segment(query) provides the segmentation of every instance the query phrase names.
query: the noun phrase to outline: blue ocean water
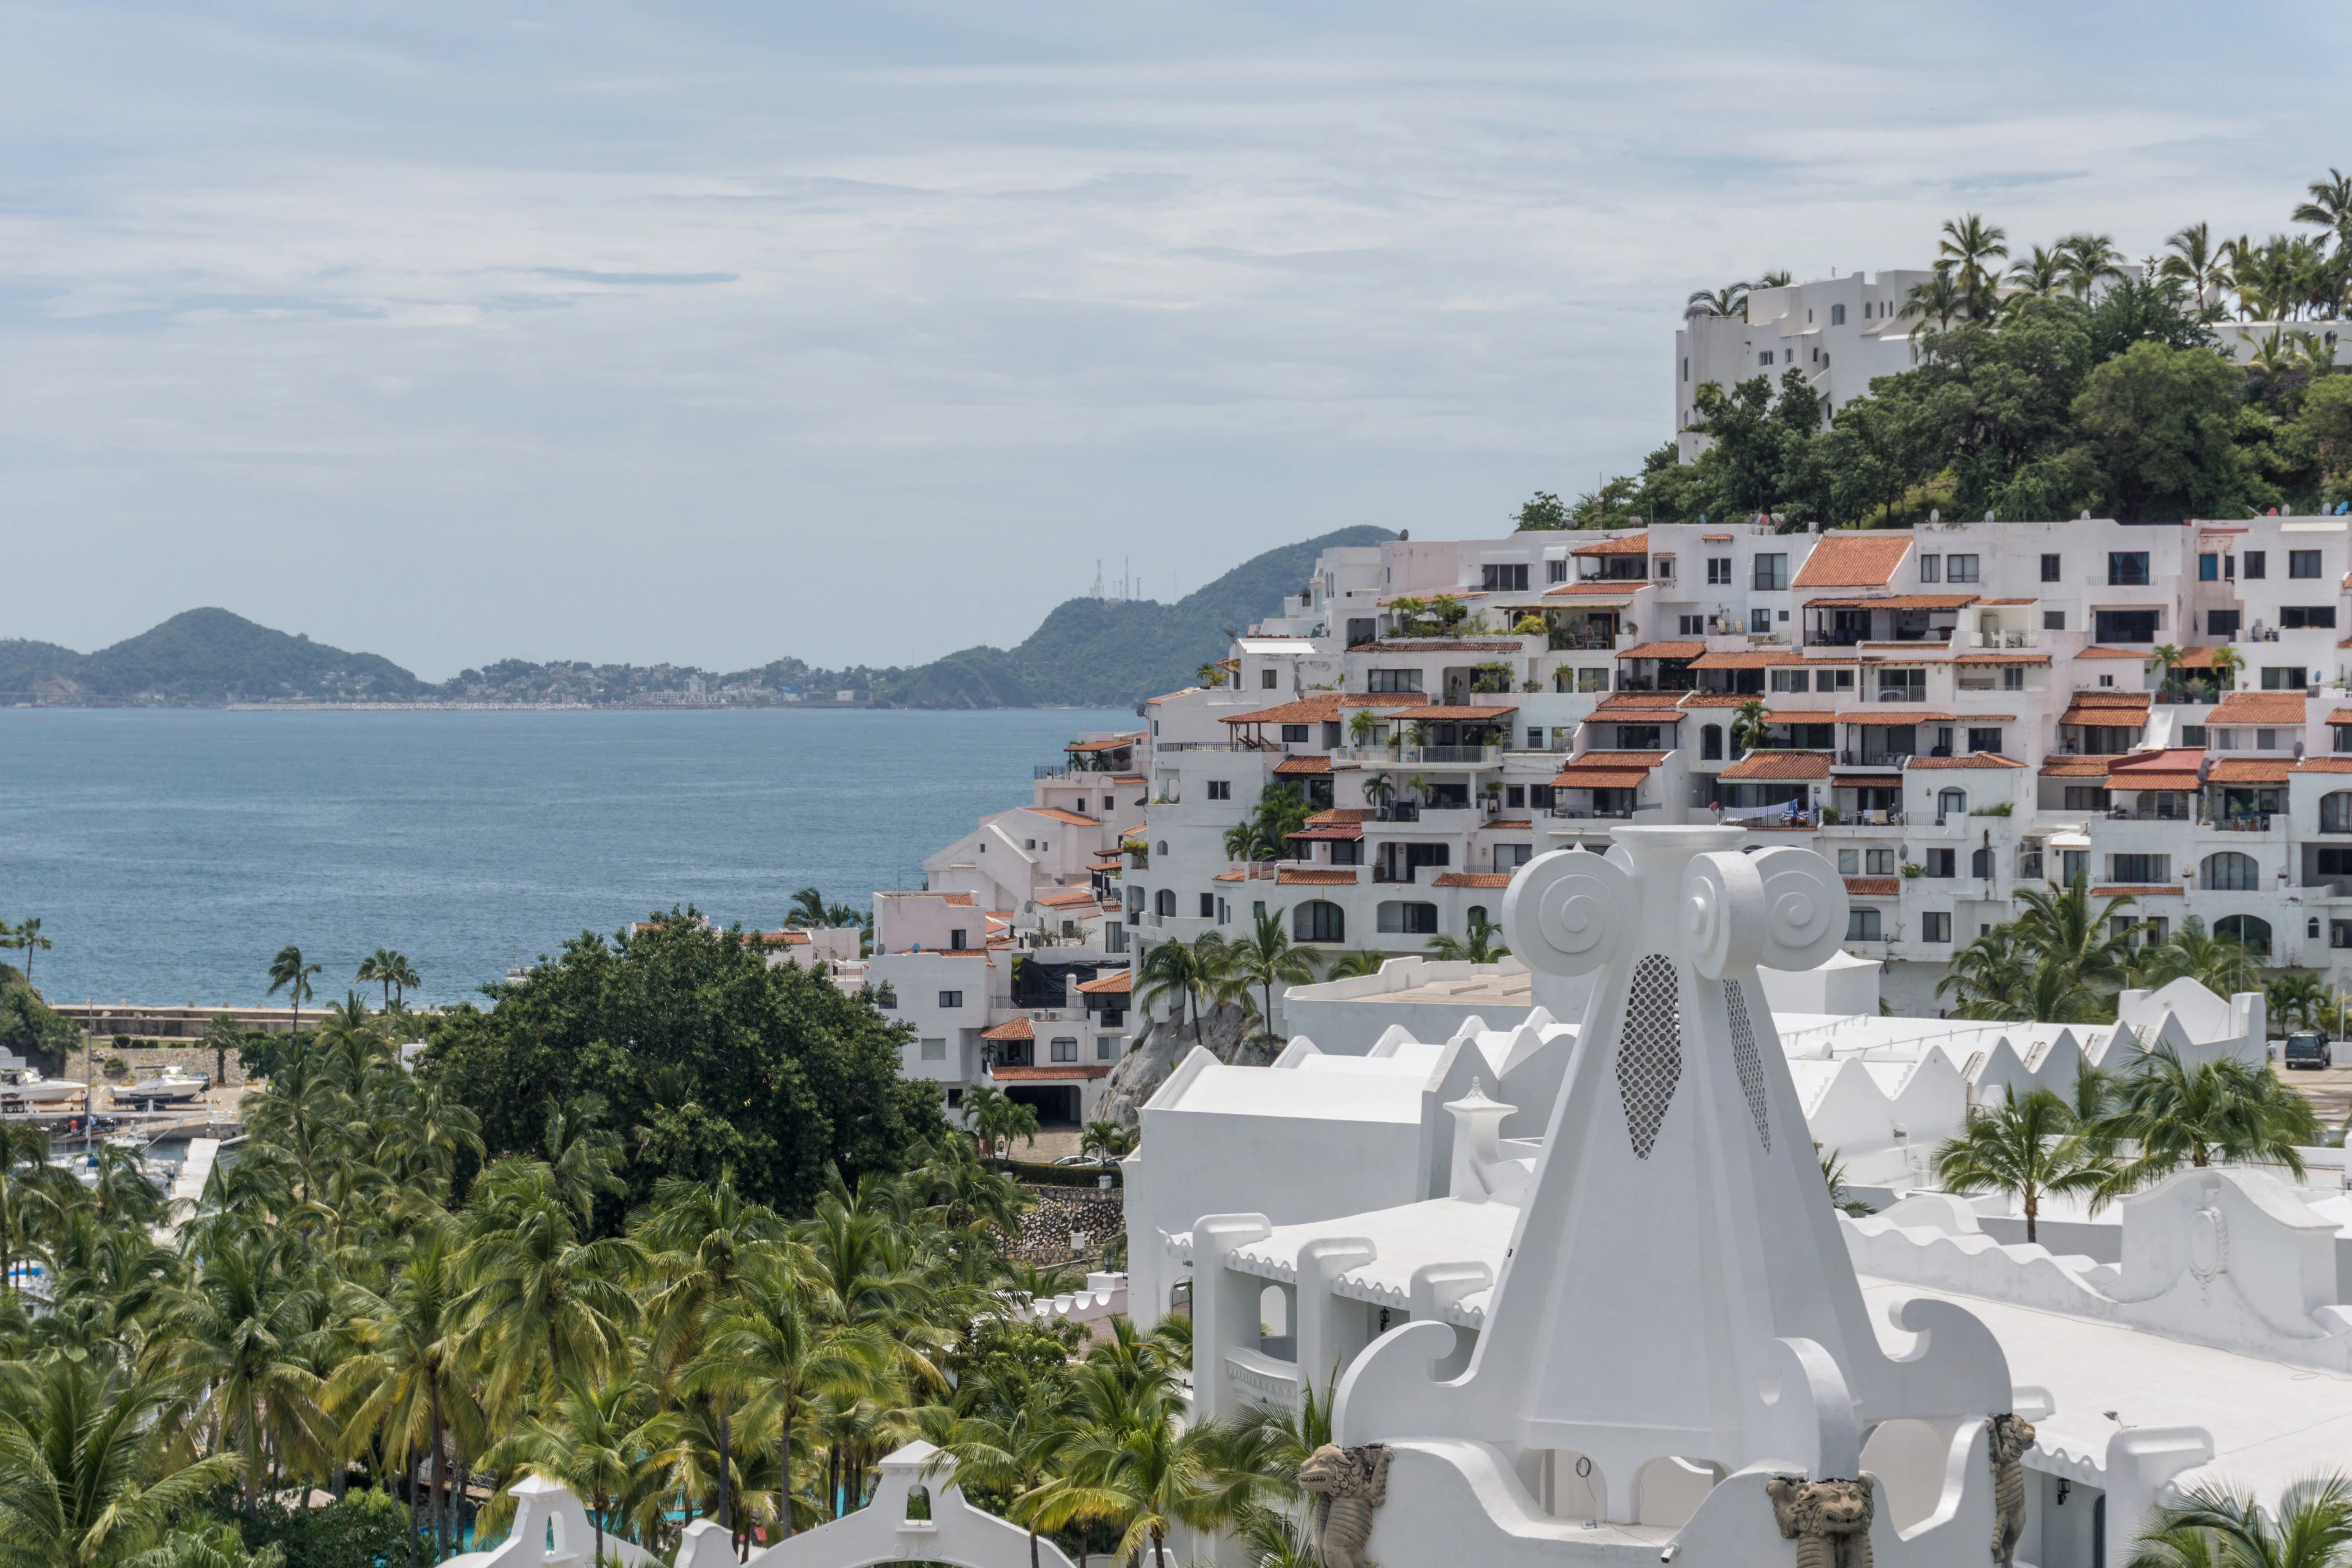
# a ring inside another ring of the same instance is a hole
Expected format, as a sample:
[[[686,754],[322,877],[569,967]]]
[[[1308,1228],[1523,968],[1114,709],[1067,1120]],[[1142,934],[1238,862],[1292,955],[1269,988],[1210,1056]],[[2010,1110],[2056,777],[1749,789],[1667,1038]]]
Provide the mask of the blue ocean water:
[[[1055,762],[1073,735],[1132,726],[1132,711],[648,710],[350,712],[0,709],[0,921],[37,915],[55,949],[34,955],[35,984],[51,999],[208,1005],[262,1001],[269,958],[289,942],[323,964],[320,998],[340,998],[362,958],[380,945],[405,952],[425,982],[411,1000],[448,1003],[588,929],[606,933],[655,910],[692,903],[722,923],[775,926],[799,887],[863,908],[874,889],[920,887],[922,859],[990,812],[1028,800],[1033,764]]]

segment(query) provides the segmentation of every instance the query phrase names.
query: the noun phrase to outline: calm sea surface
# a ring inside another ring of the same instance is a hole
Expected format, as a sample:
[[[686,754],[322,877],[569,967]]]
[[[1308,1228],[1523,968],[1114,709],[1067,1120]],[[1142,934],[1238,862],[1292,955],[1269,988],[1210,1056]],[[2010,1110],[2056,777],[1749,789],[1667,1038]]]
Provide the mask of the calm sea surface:
[[[775,926],[802,886],[864,909],[874,889],[920,887],[921,861],[986,813],[1027,800],[1034,763],[1055,762],[1074,734],[1132,726],[1131,710],[894,711],[257,712],[0,709],[0,921],[37,914],[55,949],[34,955],[34,981],[51,999],[204,1005],[262,1001],[269,957],[289,942],[320,963],[320,999],[340,998],[361,959],[380,945],[405,952],[425,982],[411,1000],[450,1002],[586,929],[607,932],[654,910],[692,903],[719,921]]]

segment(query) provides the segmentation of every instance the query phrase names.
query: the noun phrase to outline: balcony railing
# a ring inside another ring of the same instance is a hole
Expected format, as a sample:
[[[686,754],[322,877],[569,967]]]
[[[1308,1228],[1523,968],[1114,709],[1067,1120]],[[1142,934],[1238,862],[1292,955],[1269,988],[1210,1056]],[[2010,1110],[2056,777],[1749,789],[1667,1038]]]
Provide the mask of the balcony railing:
[[[1155,744],[1156,751],[1163,753],[1194,752],[1231,752],[1241,749],[1230,742],[1160,742]]]
[[[1878,766],[1901,767],[1913,753],[1906,751],[1876,750],[1865,748],[1848,748],[1839,753],[1839,763],[1850,766]]]
[[[2235,814],[2230,816],[2214,818],[2200,824],[2221,832],[2267,833],[2271,829],[2273,814],[2266,812]]]
[[[1628,820],[1635,814],[1629,810],[1598,810],[1555,806],[1548,809],[1547,815],[1552,818],[1585,820]]]

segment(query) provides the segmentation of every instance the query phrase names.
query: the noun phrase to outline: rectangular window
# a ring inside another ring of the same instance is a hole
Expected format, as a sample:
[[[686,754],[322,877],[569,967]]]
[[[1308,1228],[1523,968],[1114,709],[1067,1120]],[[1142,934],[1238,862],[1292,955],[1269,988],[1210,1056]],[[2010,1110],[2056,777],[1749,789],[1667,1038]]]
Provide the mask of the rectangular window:
[[[1372,643],[1377,640],[1377,624],[1372,617],[1351,617],[1347,622],[1348,632],[1347,640],[1349,647],[1353,647]]]
[[[2041,581],[2047,583],[2062,581],[2061,556],[2055,553],[2044,553],[2040,556],[2041,569]]]
[[[1075,1037],[1054,1037],[1050,1043],[1050,1059],[1054,1062],[1076,1062],[1078,1055],[1078,1041]]]
[[[2258,729],[2255,732],[2255,750],[2271,751],[2279,749],[2278,731],[2273,729]]]
[[[1772,626],[1772,616],[1769,609],[1760,607],[1750,610],[1749,627],[1751,635],[1769,635]]]
[[[2231,728],[2212,728],[2208,731],[2210,749],[2216,751],[2230,751],[2237,749],[2237,731]]]
[[[1771,366],[1776,363],[1775,351],[1764,351],[1759,353],[1759,363],[1760,366]]]
[[[2168,941],[2169,922],[2168,918],[2159,916],[2149,918],[2144,921],[2143,940],[2148,944],[2160,946]]]
[[[1948,879],[1956,876],[1956,851],[1948,847],[1931,847],[1926,851],[1924,867],[1926,875],[1930,878]]]
[[[2042,626],[2045,630],[2063,631],[2065,627],[2065,613],[2062,611],[2043,611]]]
[[[2293,579],[2317,579],[2322,576],[2321,552],[2315,550],[2305,551],[2289,551],[2289,576]]]
[[[2261,689],[2279,690],[2300,689],[2306,686],[2306,669],[2303,667],[2263,667],[2261,670]]]
[[[2001,689],[2008,691],[2023,691],[2026,688],[2026,671],[2021,665],[2005,665],[2001,671]]]
[[[2156,643],[2160,626],[2160,612],[2148,610],[2099,610],[2095,612],[2095,637],[2102,644],[2135,643],[2150,644]]]
[[[1983,728],[1972,727],[1968,730],[1969,748],[1971,752],[2000,753],[2002,750],[2002,731],[1998,728]]]
[[[2200,552],[2198,558],[2198,580],[2201,582],[2218,582],[2220,578],[2220,556],[2218,552]]]
[[[1227,801],[1231,799],[1231,780],[1212,780],[1207,782],[1207,798],[1213,801]]]
[[[946,1058],[946,1040],[942,1037],[927,1037],[920,1041],[920,1060],[928,1062],[944,1062]]]
[[[1755,591],[1785,591],[1788,586],[1787,556],[1784,552],[1758,553],[1753,559],[1752,586]]]
[[[1851,847],[1842,847],[1837,850],[1837,862],[1840,874],[1845,876],[1855,876],[1860,874],[1860,855],[1857,849]]]
[[[1842,325],[1845,323],[1846,316],[1846,308],[1844,304],[1832,304],[1830,325]]]
[[[1662,728],[1656,725],[1620,725],[1617,731],[1619,750],[1658,750],[1662,744]]]
[[[1285,723],[1280,726],[1281,741],[1286,743],[1305,743],[1310,741],[1311,725],[1303,723]]]
[[[1942,560],[1939,555],[1925,554],[1918,558],[1918,581],[1923,584],[1935,584],[1940,582]]]
[[[1683,615],[1678,617],[1678,630],[1680,635],[1687,637],[1705,635],[1704,616],[1697,615]]]
[[[1531,726],[1526,731],[1527,742],[1527,749],[1533,750],[1543,749],[1545,731],[1541,726]]]
[[[2246,552],[2239,558],[2242,563],[2243,578],[2249,580],[2261,580],[2266,578],[2266,553],[2263,552]]]
[[[1733,580],[1733,562],[1731,558],[1720,558],[1709,557],[1706,563],[1707,573],[1706,581],[1711,585],[1717,584],[1728,585]]]
[[[1775,692],[1802,693],[1808,691],[1811,672],[1801,668],[1775,668],[1769,671],[1769,688]]]
[[[1854,689],[1854,671],[1849,668],[1817,670],[1814,688],[1817,692],[1851,691]]]
[[[1423,690],[1423,671],[1417,668],[1371,668],[1367,671],[1367,692],[1373,693],[1419,692]]]
[[[1922,941],[1932,943],[1949,943],[1951,940],[1951,917],[1948,911],[1924,911],[1922,917]]]
[[[1557,805],[1557,793],[1555,786],[1549,784],[1528,785],[1528,801],[1531,808],[1549,811]]]
[[[2200,725],[2183,725],[2181,729],[2181,746],[2188,748],[2203,748],[2207,743],[2207,731],[2205,727]]]
[[[2332,629],[2336,626],[2336,609],[2332,605],[2283,606],[2280,611],[2280,625],[2283,629],[2326,628]]]
[[[1097,1036],[1097,1060],[1116,1060],[1119,1054],[1119,1037],[1115,1036]],[[1116,1010],[1106,1010],[1103,1017],[1106,1024],[1114,1022]]]
[[[1507,808],[1517,809],[1524,808],[1526,805],[1526,791],[1525,786],[1514,784],[1506,786],[1506,805]],[[1540,731],[1535,731],[1530,734],[1540,737]],[[1539,738],[1532,744],[1540,745]]]
[[[2105,811],[2110,808],[2110,792],[2104,787],[2091,786],[2066,786],[2063,791],[2063,805],[2066,810]]]
[[[1951,554],[1947,559],[1946,582],[1952,584],[1976,584],[1979,580],[1979,556],[1972,554]]]
[[[2070,849],[2061,852],[2061,881],[2070,887],[2077,878],[2087,876],[2089,851]]]
[[[1919,701],[1925,700],[1925,668],[1881,668],[1877,673],[1877,689],[1875,701]]]
[[[1577,690],[1581,693],[1606,692],[1609,689],[1610,671],[1606,668],[1580,668],[1577,671]]]
[[[1877,908],[1867,906],[1850,906],[1846,940],[1850,942],[1874,942],[1881,939],[1881,912]]]
[[[2126,884],[2154,885],[2168,883],[2170,879],[2169,855],[2138,854],[2117,854],[2111,857],[2111,874],[2114,881]]]
[[[2113,585],[2140,586],[2149,584],[2148,552],[2111,552],[2108,555],[2108,584]]]
[[[1528,566],[1524,563],[1487,563],[1483,566],[1483,589],[1486,592],[1525,592],[1528,585]]]
[[[1532,844],[1506,844],[1494,846],[1494,871],[1499,874],[1511,874],[1519,867],[1528,863],[1532,857]]]
[[[1278,688],[1278,671],[1270,668],[1261,670],[1261,689],[1275,689]]]
[[[1213,919],[1214,915],[1214,894],[1210,892],[1203,892],[1199,895],[1199,917],[1204,919]]]
[[[2207,613],[2208,635],[2211,637],[2234,639],[2241,628],[2242,612],[2234,610],[2211,610]]]
[[[1547,579],[1549,584],[1562,584],[1568,580],[1568,562],[1563,559],[1547,562]]]
[[[1652,578],[1657,581],[1671,581],[1675,578],[1674,558],[1670,556],[1652,557]]]
[[[938,992],[938,1005],[940,1010],[959,1010],[963,1005],[962,993],[959,990]]]
[[[1890,876],[1895,874],[1895,851],[1891,848],[1881,848],[1865,849],[1865,861],[1868,874],[1874,876]]]

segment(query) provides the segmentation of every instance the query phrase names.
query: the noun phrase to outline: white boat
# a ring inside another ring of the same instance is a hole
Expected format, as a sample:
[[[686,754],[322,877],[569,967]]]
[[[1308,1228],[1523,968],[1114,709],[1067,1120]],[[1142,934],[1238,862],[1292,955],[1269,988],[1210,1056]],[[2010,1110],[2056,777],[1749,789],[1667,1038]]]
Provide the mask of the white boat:
[[[182,1104],[199,1100],[211,1085],[208,1076],[174,1065],[153,1076],[112,1089],[112,1097],[117,1106],[131,1105],[150,1110],[162,1106]]]
[[[27,1064],[0,1068],[0,1106],[9,1106],[11,1101],[25,1108],[51,1105],[81,1098],[88,1093],[88,1085],[76,1080],[47,1079],[37,1068]]]

